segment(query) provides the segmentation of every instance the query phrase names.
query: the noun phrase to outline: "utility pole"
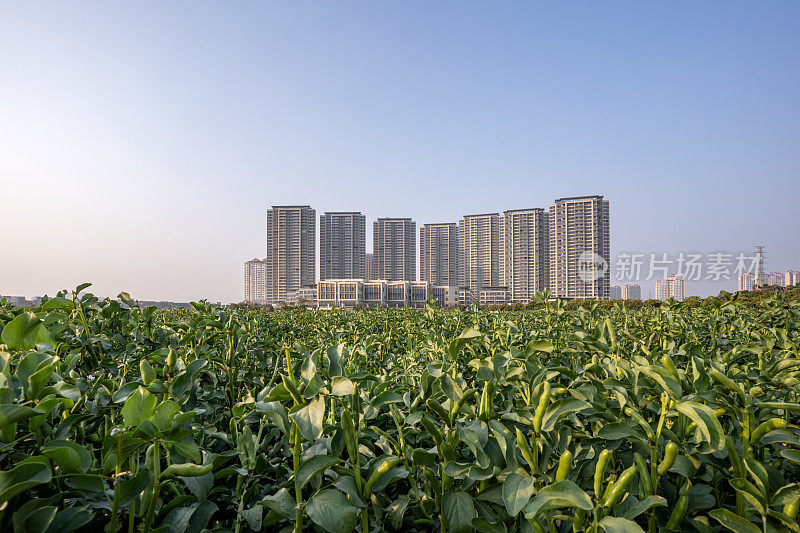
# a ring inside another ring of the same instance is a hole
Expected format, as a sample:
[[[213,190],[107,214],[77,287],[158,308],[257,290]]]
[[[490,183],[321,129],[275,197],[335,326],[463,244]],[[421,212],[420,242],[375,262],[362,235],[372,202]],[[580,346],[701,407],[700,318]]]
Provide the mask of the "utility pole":
[[[763,254],[765,246],[755,246],[758,259],[756,269],[756,275],[763,274],[764,258]]]

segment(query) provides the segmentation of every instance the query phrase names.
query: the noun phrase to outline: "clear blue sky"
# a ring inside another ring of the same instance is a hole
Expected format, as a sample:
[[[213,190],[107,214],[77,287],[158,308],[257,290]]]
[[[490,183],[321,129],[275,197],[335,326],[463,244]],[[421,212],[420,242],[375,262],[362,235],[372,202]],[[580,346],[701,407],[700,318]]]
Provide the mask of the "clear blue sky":
[[[756,243],[768,246],[767,270],[800,269],[798,190],[800,166],[800,2],[720,2],[499,2],[249,2],[4,2],[0,7],[0,196],[3,229],[0,233],[0,294],[39,295],[93,280],[97,294],[114,295],[123,289],[142,299],[239,301],[242,295],[242,261],[264,255],[264,209],[273,204],[308,203],[318,210],[362,210],[370,222],[380,216],[412,216],[418,223],[455,221],[463,214],[548,205],[555,197],[603,193],[612,203],[612,255],[620,252],[749,251]],[[736,286],[689,283],[688,292],[706,293]]]

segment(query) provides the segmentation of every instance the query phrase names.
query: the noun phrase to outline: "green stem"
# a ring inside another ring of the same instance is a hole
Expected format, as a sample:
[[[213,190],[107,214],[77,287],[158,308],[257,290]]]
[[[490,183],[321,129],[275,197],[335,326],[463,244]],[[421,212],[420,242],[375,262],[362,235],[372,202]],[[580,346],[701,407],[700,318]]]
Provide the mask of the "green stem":
[[[134,533],[135,517],[136,498],[134,498],[130,505],[128,521],[128,533]],[[136,459],[135,454],[130,457],[130,472],[136,472]]]
[[[294,481],[295,488],[296,510],[295,533],[300,533],[302,530],[303,506],[302,492],[297,475],[300,467],[300,462],[301,448],[299,430],[296,423],[293,423],[292,429],[293,451],[293,459]]]
[[[112,508],[112,517],[109,526],[109,530],[114,532],[119,529],[118,520],[118,513],[120,497],[120,484],[122,455],[122,434],[120,433],[117,439],[117,450],[114,486],[114,496]]]
[[[146,533],[150,531],[155,513],[160,487],[159,476],[160,478],[160,443],[157,439],[153,445],[153,471],[154,477],[152,493],[152,497],[148,509],[143,530]]]

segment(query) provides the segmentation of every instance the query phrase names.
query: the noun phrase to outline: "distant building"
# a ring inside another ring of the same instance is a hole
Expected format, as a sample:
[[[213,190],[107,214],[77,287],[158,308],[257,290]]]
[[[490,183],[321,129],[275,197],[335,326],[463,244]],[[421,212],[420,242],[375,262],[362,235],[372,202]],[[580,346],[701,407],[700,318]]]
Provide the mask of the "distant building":
[[[374,257],[374,253],[365,253],[365,279],[377,279],[377,275],[375,271]]]
[[[612,300],[621,300],[622,298],[622,290],[620,286],[610,286],[609,289],[609,299]]]
[[[800,284],[800,272],[791,270],[785,273],[784,278],[784,286],[789,287]]]
[[[685,285],[684,281],[675,275],[671,275],[666,280],[658,280],[656,283],[656,299],[663,300],[665,301],[673,298],[678,301],[683,301],[685,296]]]
[[[549,288],[549,231],[548,214],[541,208],[506,210],[500,220],[500,270],[501,274],[500,285],[508,287],[511,302],[526,303],[533,299],[535,294]]]
[[[300,287],[297,291],[290,292],[287,298],[287,303],[294,305],[317,306],[317,288],[316,284],[311,286]]]
[[[550,245],[549,249],[550,289],[555,297],[574,299],[594,298],[603,300],[609,298],[610,275],[608,267],[610,259],[609,203],[602,195],[559,198],[549,208]],[[598,266],[597,262],[605,262],[605,272],[594,269],[583,268],[589,262]],[[595,277],[590,275],[595,271],[599,274]]]
[[[621,300],[642,300],[641,286],[637,284],[626,284],[621,287]]]
[[[5,295],[7,296],[0,296],[0,300],[5,299],[8,304],[16,305],[17,306],[24,305],[29,302],[27,300],[24,296],[11,296]]]
[[[426,224],[420,227],[420,280],[428,281],[435,285],[456,285],[458,281],[458,258],[459,254],[458,229],[456,223],[439,223],[435,224]]]
[[[459,250],[459,286],[469,289],[469,294],[477,295],[477,291],[482,288],[499,286],[501,277],[500,268],[500,222],[498,213],[489,213],[463,216],[460,220],[458,228]]]
[[[366,217],[359,212],[326,212],[320,216],[320,280],[335,279],[362,278],[367,277],[365,248],[366,236]]]
[[[373,255],[375,278],[390,281],[416,281],[416,223],[409,218],[380,218],[373,222]]]
[[[432,288],[432,298],[441,306],[453,306],[457,305],[458,295],[458,287],[453,285],[439,286],[434,285]]]
[[[394,307],[398,308],[407,307],[424,308],[432,293],[432,287],[429,282],[419,281],[399,281],[348,279],[319,280],[317,287],[318,298],[317,303],[320,308],[327,309],[338,307]]]
[[[307,205],[305,206],[272,206],[267,212],[266,257],[263,261],[267,261],[266,302],[273,304],[286,302],[289,293],[297,291],[301,286],[316,284],[316,211]]]
[[[268,281],[269,263],[265,260],[253,259],[244,263],[244,302],[248,303],[263,304],[269,303],[267,291]]]
[[[789,277],[787,277],[788,273],[748,272],[739,276],[738,285],[738,291],[752,291],[757,287],[761,287],[769,285],[778,286],[785,286]]]
[[[777,286],[785,286],[785,273],[767,273],[767,284]]]
[[[478,299],[481,306],[504,305],[511,303],[511,294],[509,288],[504,286],[500,286],[496,287],[483,287],[478,290]]]

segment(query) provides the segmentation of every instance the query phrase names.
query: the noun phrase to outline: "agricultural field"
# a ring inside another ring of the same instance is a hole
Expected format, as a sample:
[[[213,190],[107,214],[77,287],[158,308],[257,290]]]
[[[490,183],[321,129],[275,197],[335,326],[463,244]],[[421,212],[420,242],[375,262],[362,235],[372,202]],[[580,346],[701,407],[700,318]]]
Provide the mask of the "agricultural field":
[[[27,310],[0,305],[0,532],[128,531],[289,531],[598,532],[615,533],[688,531],[799,532],[800,476],[800,304],[777,293],[750,306],[727,294],[695,306],[673,303],[633,310],[590,302],[576,308],[542,300],[536,310],[427,310],[281,311],[238,310],[198,303],[189,311],[141,307],[124,292],[118,300],[99,300],[81,286]]]

